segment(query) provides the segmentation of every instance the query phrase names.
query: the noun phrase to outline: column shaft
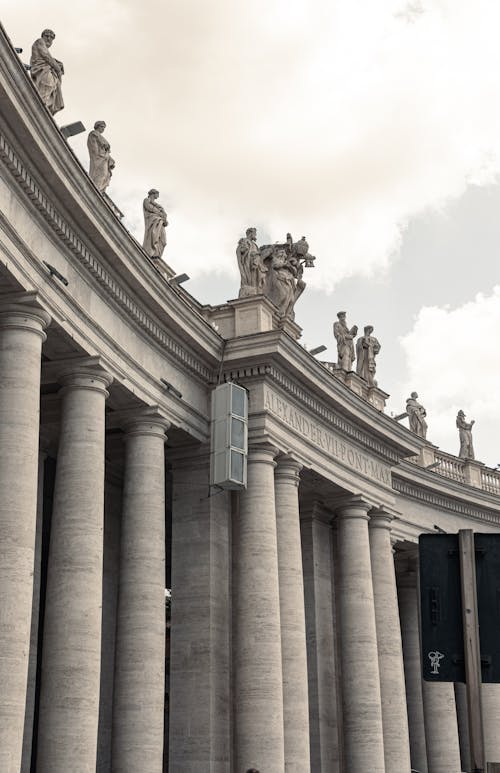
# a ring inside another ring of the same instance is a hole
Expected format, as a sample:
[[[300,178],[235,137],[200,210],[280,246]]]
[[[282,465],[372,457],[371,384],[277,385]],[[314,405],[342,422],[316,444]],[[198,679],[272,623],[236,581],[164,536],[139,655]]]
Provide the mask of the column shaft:
[[[453,683],[431,683],[431,682],[422,681],[423,691],[424,715],[426,736],[427,756],[429,773],[454,773],[461,770],[461,765],[457,718],[454,689]]]
[[[470,752],[467,702],[466,685],[462,683],[454,683],[458,728],[462,771],[470,771]],[[484,683],[482,688],[483,698],[483,712],[484,710]],[[498,725],[496,722],[495,726],[498,733]],[[484,728],[486,731],[486,722],[484,722]],[[493,759],[486,756],[486,760]]]
[[[410,744],[411,763],[414,768],[422,773],[428,773],[422,690],[419,627],[419,618],[417,598],[417,574],[412,565],[416,562],[411,558],[410,563],[401,567],[404,571],[398,572],[398,590],[403,652]]]
[[[163,760],[165,669],[165,509],[164,444],[168,423],[160,418],[136,420],[127,426],[121,540],[119,594],[117,626],[113,718],[113,743],[112,770],[116,773],[161,773]]]
[[[310,746],[311,770],[315,773],[339,773],[339,749],[337,719],[337,679],[335,663],[333,600],[332,536],[329,522],[322,521],[314,511],[301,522],[308,663]]]
[[[231,609],[230,586],[231,564],[231,492],[220,492],[209,497],[209,448],[197,448],[178,454],[173,460],[172,539],[172,604],[170,638],[170,687],[169,770],[181,773],[232,773],[231,748],[231,716],[233,710],[230,673]],[[235,701],[234,711],[239,710]]]
[[[37,503],[36,530],[33,581],[32,607],[28,672],[22,758],[21,773],[30,773],[31,765],[35,705],[36,679],[38,656],[38,646],[40,602],[41,564],[43,517],[43,503],[44,477],[46,453],[41,451],[39,452]]]
[[[234,582],[233,615],[234,624],[233,657],[235,719],[234,724],[235,758],[234,769],[239,773],[253,767],[271,773],[284,773],[283,693],[277,541],[273,470],[275,450],[264,447],[249,448],[247,489],[240,494],[239,511],[235,520],[234,549]]]
[[[482,684],[482,699],[485,747],[485,756],[486,762],[495,762],[500,763],[500,684]]]
[[[46,339],[43,330],[51,320],[45,312],[19,304],[2,307],[0,311],[0,597],[0,770],[10,773],[17,773],[21,766],[30,640],[37,500],[41,354],[42,341]]]
[[[94,773],[96,764],[100,677],[103,540],[105,404],[110,377],[99,371],[89,372],[84,366],[61,379],[63,384],[60,432],[51,529],[45,611],[37,773]]]
[[[275,496],[277,531],[281,633],[283,684],[283,702],[285,770],[290,773],[308,773],[310,766],[307,656],[305,627],[304,597],[298,492],[300,465],[287,457],[280,457],[275,472]]]
[[[356,497],[350,502],[338,509],[338,553],[340,565],[339,570],[339,613],[341,652],[344,754],[344,763],[346,770],[356,773],[369,769],[370,773],[385,773],[381,700],[374,601],[370,556],[367,512],[370,506]]]
[[[401,633],[397,596],[394,564],[390,533],[392,517],[382,510],[375,510],[370,513],[370,538],[371,558],[376,620],[384,738],[385,773],[410,773],[410,754]]]

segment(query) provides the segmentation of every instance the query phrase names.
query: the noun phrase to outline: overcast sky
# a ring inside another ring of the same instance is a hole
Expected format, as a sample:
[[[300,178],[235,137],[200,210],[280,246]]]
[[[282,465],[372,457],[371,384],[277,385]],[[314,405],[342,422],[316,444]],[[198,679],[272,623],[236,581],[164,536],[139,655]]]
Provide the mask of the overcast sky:
[[[28,61],[30,45],[46,26],[57,33],[51,52],[65,64],[63,92],[67,108],[55,117],[59,125],[81,119],[89,130],[97,119],[103,119],[117,166],[108,192],[125,214],[125,224],[142,241],[142,200],[148,188],[157,187],[170,219],[165,259],[175,270],[192,276],[187,288],[202,302],[220,303],[237,296],[239,282],[234,249],[246,226],[257,226],[259,244],[282,240],[288,230],[297,239],[306,234],[317,266],[305,272],[308,288],[296,306],[296,320],[303,328],[303,344],[329,346],[325,359],[337,359],[332,327],[337,310],[348,310],[348,323],[373,324],[382,345],[377,372],[379,385],[392,395],[387,410],[401,413],[411,390],[417,390],[428,413],[429,439],[445,451],[459,453],[455,416],[460,407],[477,422],[474,431],[477,458],[493,466],[500,462],[500,353],[500,185],[500,6],[497,0],[343,0],[82,0],[3,0],[3,22],[14,44],[24,48],[23,61]],[[88,165],[85,135],[69,140],[84,164]]]

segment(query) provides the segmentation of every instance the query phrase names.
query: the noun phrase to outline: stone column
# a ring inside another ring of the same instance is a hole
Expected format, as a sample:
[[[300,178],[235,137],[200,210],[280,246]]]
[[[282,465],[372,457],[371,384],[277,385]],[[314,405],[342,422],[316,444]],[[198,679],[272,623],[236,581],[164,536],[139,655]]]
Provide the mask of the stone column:
[[[112,741],[113,745],[112,766],[113,773],[129,773],[134,770],[143,773],[161,773],[163,758],[165,673],[165,493],[164,455],[165,431],[170,424],[159,415],[133,417],[126,424],[126,450],[121,531],[120,572],[118,602]]]
[[[468,714],[466,688],[465,683],[454,683],[458,728],[462,771],[470,771],[471,764],[470,759],[469,730],[468,725]],[[483,685],[483,702],[484,700],[484,683]],[[498,722],[496,726],[498,732]]]
[[[98,740],[96,773],[111,773],[114,676],[117,618],[119,574],[120,570],[120,530],[122,515],[122,480],[111,469],[114,454],[119,450],[111,443],[107,443],[106,454],[112,460],[106,472],[106,480],[104,496],[104,543],[103,566],[103,597],[102,614],[100,687]],[[118,435],[114,438],[122,453],[122,438]]]
[[[45,461],[47,455],[45,451],[40,450],[39,455],[37,500],[36,533],[34,557],[32,607],[28,671],[22,757],[21,773],[30,773],[32,752],[33,730],[35,707],[36,679],[38,655],[38,645],[40,601],[41,563],[43,518],[43,500]]]
[[[99,706],[103,548],[105,402],[111,378],[96,362],[82,360],[62,375],[60,434],[54,495],[45,610],[37,769],[37,773],[66,773],[70,771],[95,771]]]
[[[457,718],[454,689],[453,683],[433,683],[422,681],[428,767],[430,773],[454,773],[461,770],[461,765]]]
[[[367,770],[371,773],[385,773],[382,717],[375,614],[368,528],[368,511],[371,506],[359,497],[353,497],[338,508],[337,515],[339,573],[339,612],[342,683],[344,762],[346,771],[359,772]]]
[[[235,756],[234,770],[240,773],[254,767],[267,773],[284,773],[283,689],[277,542],[274,484],[275,449],[264,445],[249,447],[247,489],[240,493],[239,510],[235,519],[234,547],[233,644],[234,702],[235,707],[234,732]]]
[[[484,683],[482,686],[482,699],[484,734],[485,744],[485,758],[487,762],[493,762],[500,763],[500,684],[494,684]]]
[[[401,633],[391,535],[391,523],[394,517],[382,509],[370,511],[370,521],[369,525],[372,571],[376,621],[382,707],[385,763],[385,773],[410,773],[410,752]]]
[[[50,321],[50,316],[40,309],[20,302],[0,306],[0,599],[0,770],[15,773],[20,770],[22,753],[30,638],[36,522],[40,395],[41,348],[46,336],[43,331]]]
[[[285,772],[294,773],[307,773],[310,768],[307,655],[305,625],[304,598],[304,585],[302,563],[298,490],[301,465],[288,456],[278,457],[274,475],[277,535],[282,657]]]
[[[184,773],[211,771],[215,773],[232,773],[231,746],[231,718],[233,707],[231,688],[231,605],[230,588],[231,566],[231,492],[209,491],[209,448],[197,446],[172,453],[172,564],[171,568],[172,600],[170,636],[170,679],[169,770]]]
[[[310,750],[311,770],[315,773],[340,773],[337,719],[337,678],[335,664],[333,605],[333,582],[331,514],[323,514],[318,505],[314,504],[311,511],[301,517],[301,524],[308,664],[309,699]]]
[[[401,557],[397,556],[398,568],[397,579],[403,651],[403,656],[406,690],[406,695],[410,742],[410,751],[412,767],[422,773],[428,773],[422,690],[419,624],[419,618],[417,594],[417,556],[415,551],[411,556]]]

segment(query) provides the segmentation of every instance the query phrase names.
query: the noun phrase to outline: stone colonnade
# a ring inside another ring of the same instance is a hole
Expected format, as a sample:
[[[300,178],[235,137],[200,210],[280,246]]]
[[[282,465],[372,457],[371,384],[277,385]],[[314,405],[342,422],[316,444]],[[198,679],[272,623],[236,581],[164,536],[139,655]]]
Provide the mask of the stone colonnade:
[[[60,411],[56,475],[52,507],[43,624],[43,647],[37,647],[40,586],[41,527],[43,506],[43,477],[45,453],[39,450],[40,418],[41,349],[51,317],[39,307],[34,297],[28,295],[0,305],[0,769],[8,773],[27,773],[31,768],[36,679],[38,696],[36,747],[36,770],[45,773],[96,770],[102,671],[102,649],[105,459],[105,405],[112,378],[95,357],[80,357],[60,363],[58,371]],[[167,420],[156,411],[140,409],[123,417],[126,446],[121,536],[116,643],[112,731],[114,771],[162,771],[164,734],[165,610],[165,526],[164,445]],[[37,649],[43,653],[37,680]]]
[[[172,585],[174,590],[170,676],[170,770],[178,773],[247,771],[251,766],[268,773],[409,773],[411,765],[422,773],[454,773],[467,768],[466,709],[460,687],[421,683],[416,562],[408,553],[395,578],[391,514],[356,495],[338,501],[334,516],[316,504],[299,510],[300,463],[265,443],[249,447],[247,489],[238,495],[209,492],[209,449],[173,450]],[[115,416],[126,442],[118,556],[115,562],[116,629],[103,619],[103,562],[105,558],[105,408],[112,377],[95,358],[82,357],[62,364],[57,375],[61,407],[41,651],[36,768],[41,773],[95,770],[102,703],[107,705],[108,762],[99,762],[99,771],[159,773],[164,769],[165,603],[165,444],[168,421],[157,409],[147,407]],[[43,458],[39,451],[41,347],[50,318],[29,295],[0,307],[0,769],[10,773],[29,771],[36,663],[34,612],[38,614],[39,578],[33,576],[35,554],[39,557]],[[497,725],[500,710],[498,690],[489,685],[484,691],[486,745],[490,759],[500,755]],[[113,653],[103,653],[103,627],[112,628]],[[103,665],[114,672],[103,691]]]

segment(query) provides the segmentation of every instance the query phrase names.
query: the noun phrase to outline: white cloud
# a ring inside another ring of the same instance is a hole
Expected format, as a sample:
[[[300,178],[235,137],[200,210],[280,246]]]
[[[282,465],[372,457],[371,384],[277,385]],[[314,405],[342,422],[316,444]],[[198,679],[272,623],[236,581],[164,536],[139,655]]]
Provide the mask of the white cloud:
[[[257,224],[274,241],[288,232],[307,236],[318,263],[308,282],[329,288],[342,277],[385,270],[397,251],[405,224],[414,214],[462,194],[468,181],[491,182],[500,170],[499,31],[500,8],[495,0],[411,0],[257,0],[253,2],[181,0],[137,2],[130,0],[75,0],[70,4],[57,0],[6,1],[3,20],[14,41],[27,48],[45,25],[55,28],[54,54],[65,63],[64,91],[67,108],[57,119],[64,123],[81,117],[89,128],[97,118],[104,118],[117,167],[110,192],[125,209],[127,224],[140,235],[141,201],[150,186],[159,188],[170,215],[168,258],[177,268],[194,273],[216,269],[235,273],[234,245],[247,224]],[[87,156],[83,138],[72,141],[85,164]]]
[[[407,395],[416,389],[427,411],[429,428],[428,439],[446,451],[457,454],[459,445],[455,421],[458,410],[463,409],[469,421],[475,419],[474,435],[476,458],[494,466],[500,462],[500,450],[497,431],[500,423],[500,402],[498,398],[498,385],[500,381],[500,358],[498,354],[498,332],[500,328],[500,286],[496,286],[490,295],[479,294],[471,301],[457,308],[426,307],[421,309],[411,332],[400,339],[407,363],[408,377],[400,392]]]

